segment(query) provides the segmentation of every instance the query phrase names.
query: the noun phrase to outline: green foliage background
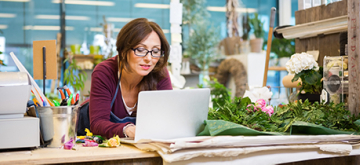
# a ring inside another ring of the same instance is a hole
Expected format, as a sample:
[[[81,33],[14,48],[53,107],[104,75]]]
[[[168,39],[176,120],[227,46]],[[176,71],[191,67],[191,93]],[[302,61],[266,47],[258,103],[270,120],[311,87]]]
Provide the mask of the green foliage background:
[[[291,57],[291,55],[295,54],[295,40],[293,39],[283,39],[275,38],[272,40],[271,51],[272,52],[273,52],[279,57],[277,58],[287,57]]]

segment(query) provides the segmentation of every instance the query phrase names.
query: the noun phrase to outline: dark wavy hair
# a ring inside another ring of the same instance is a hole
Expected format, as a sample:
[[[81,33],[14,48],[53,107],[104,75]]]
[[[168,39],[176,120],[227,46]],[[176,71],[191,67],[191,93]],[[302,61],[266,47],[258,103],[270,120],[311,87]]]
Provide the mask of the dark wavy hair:
[[[119,64],[124,67],[127,71],[132,72],[132,71],[128,62],[129,57],[130,53],[128,53],[153,31],[157,33],[160,39],[161,43],[161,50],[164,51],[164,56],[161,57],[152,71],[148,75],[144,76],[143,80],[139,83],[140,91],[151,90],[156,90],[156,85],[161,79],[165,78],[167,74],[163,68],[167,66],[167,62],[169,55],[170,47],[168,42],[162,30],[159,25],[154,22],[149,21],[145,18],[138,18],[131,21],[124,26],[119,33],[117,37],[117,43],[116,41],[117,50],[119,57]]]

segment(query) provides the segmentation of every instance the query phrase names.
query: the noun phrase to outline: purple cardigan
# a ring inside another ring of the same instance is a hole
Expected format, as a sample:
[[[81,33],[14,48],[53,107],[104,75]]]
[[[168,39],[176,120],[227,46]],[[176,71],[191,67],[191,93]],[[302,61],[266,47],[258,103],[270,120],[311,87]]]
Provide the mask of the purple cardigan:
[[[115,135],[124,136],[123,132],[123,128],[127,123],[116,123],[110,122],[110,108],[111,102],[115,93],[118,81],[118,70],[117,55],[104,61],[97,65],[94,70],[92,74],[91,83],[89,111],[90,127],[93,134],[98,135],[104,136],[110,138]],[[119,90],[117,95],[113,106],[111,110],[118,118],[123,118],[129,115],[123,103],[121,92],[121,90]],[[171,90],[172,87],[169,74],[167,74],[167,77],[158,82],[157,86],[157,90]],[[168,73],[168,72],[165,66],[164,70]]]

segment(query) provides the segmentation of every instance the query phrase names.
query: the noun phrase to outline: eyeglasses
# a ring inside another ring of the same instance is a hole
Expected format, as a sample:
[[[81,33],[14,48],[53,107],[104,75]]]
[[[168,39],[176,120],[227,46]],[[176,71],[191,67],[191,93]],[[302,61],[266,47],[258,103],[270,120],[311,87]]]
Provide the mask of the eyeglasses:
[[[132,49],[133,50],[135,55],[140,57],[144,57],[150,52],[151,56],[155,58],[159,58],[163,56],[164,55],[164,51],[160,50],[161,49],[156,49],[156,48],[150,51],[146,49],[141,47],[136,48]]]

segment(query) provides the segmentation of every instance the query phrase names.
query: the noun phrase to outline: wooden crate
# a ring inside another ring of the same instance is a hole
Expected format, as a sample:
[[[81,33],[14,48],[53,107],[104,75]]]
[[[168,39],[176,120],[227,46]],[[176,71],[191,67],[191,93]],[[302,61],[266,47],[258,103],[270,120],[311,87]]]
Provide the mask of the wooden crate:
[[[323,60],[324,56],[340,56],[340,33],[335,33],[333,34],[323,35],[319,35],[315,37],[300,39],[295,39],[295,52],[298,53],[304,52],[312,50],[319,50],[319,56],[318,60],[319,66],[323,66]],[[296,11],[295,14],[296,25],[327,19],[342,16],[347,15],[347,0],[337,2],[326,5],[323,5],[303,10]]]

